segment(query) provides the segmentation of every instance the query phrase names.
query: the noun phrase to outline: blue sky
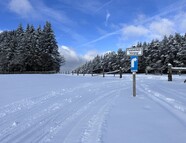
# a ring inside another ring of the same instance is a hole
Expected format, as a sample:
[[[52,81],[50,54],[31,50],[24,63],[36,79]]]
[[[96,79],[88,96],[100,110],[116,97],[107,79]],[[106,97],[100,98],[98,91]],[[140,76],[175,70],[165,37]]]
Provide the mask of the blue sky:
[[[36,27],[39,25],[43,26],[47,20],[51,22],[53,27],[60,50],[67,58],[76,60],[80,58],[88,60],[95,56],[97,54],[101,54],[108,51],[115,51],[119,48],[125,49],[137,43],[137,42],[150,41],[153,39],[161,39],[163,35],[175,34],[175,32],[186,33],[186,0],[144,0],[0,0],[0,31],[16,29],[21,22],[25,28],[27,23],[32,24]]]

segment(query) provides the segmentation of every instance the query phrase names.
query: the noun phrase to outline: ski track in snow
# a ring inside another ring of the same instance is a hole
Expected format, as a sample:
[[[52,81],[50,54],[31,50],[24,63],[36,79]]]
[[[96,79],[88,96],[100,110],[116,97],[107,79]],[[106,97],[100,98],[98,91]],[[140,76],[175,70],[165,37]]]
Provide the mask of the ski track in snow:
[[[139,87],[138,88],[144,95],[152,100],[158,104],[167,111],[182,124],[186,129],[186,104],[185,106],[182,102],[183,99],[185,99],[185,96],[181,97],[182,96],[169,97],[170,93],[174,95],[180,94],[179,93],[179,92],[175,90],[170,90],[170,88],[166,88],[164,87],[160,88],[157,90],[156,91],[154,87],[153,89],[153,85],[151,85],[148,83],[141,82]],[[186,93],[181,93],[181,95],[185,94]],[[162,94],[163,93],[165,94]]]
[[[115,101],[120,100],[119,97],[124,95],[129,96],[132,88],[132,76],[130,75],[120,79],[113,78],[106,80],[100,80],[101,77],[96,77],[102,82],[90,83],[86,82],[74,87],[68,88],[63,88],[59,90],[54,90],[44,94],[39,95],[35,97],[28,98],[0,107],[0,143],[66,143],[103,143],[103,135],[106,128],[106,123],[110,112],[115,105]],[[168,113],[186,128],[186,105],[184,104],[186,99],[185,93],[180,90],[177,90],[162,86],[162,88],[157,90],[156,86],[156,82],[160,80],[164,81],[167,77],[154,77],[142,76],[137,84],[137,92],[141,94],[135,98],[140,99],[145,99],[145,101],[151,100],[163,109],[162,113]],[[146,110],[151,110],[150,104],[143,107]],[[151,83],[147,81],[152,80]]]
[[[87,84],[83,86],[73,88],[69,89],[63,89],[60,91],[51,91],[51,93],[47,93],[46,95],[42,95],[36,98],[24,99],[20,101],[4,106],[0,108],[0,143],[8,143],[15,142],[13,143],[28,142],[36,143],[43,142],[62,142],[67,143],[71,142],[90,143],[100,143],[105,120],[108,113],[113,104],[115,99],[119,96],[119,92],[120,86],[116,89],[111,90],[106,93],[99,88],[99,85],[103,88],[104,87],[110,89],[112,88],[113,81],[109,83],[103,83],[97,85]],[[76,92],[80,93],[86,92],[87,94],[82,94],[76,95]],[[71,136],[75,136],[72,139]]]

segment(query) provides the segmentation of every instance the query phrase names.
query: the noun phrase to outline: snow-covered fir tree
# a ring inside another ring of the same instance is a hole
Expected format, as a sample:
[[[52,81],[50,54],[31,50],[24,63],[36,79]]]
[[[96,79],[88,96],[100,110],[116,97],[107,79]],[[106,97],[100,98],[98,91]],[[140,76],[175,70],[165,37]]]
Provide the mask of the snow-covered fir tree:
[[[167,73],[167,66],[170,62],[173,66],[178,67],[186,67],[186,33],[185,35],[181,35],[178,33],[174,34],[176,35],[164,36],[164,37],[161,41],[159,40],[153,40],[149,43],[146,42],[142,43],[138,43],[136,47],[142,47],[143,49],[143,56],[139,57],[139,69],[138,71],[143,73],[147,70],[145,69],[159,71],[166,73]],[[100,58],[100,56],[96,56],[92,61],[86,63],[87,66],[84,65],[78,68],[79,71],[85,71],[90,74],[92,70],[93,71],[99,68],[101,68],[102,63],[104,62],[104,67],[105,67],[110,71],[112,71],[119,70],[120,66],[122,68],[123,72],[130,72],[130,57],[125,55],[125,51],[121,50],[123,49],[118,49],[117,53],[113,52],[108,53],[102,56],[104,58]]]
[[[27,25],[26,30],[24,30],[21,24],[20,24],[16,30],[9,31],[5,31],[1,33],[0,34],[0,72],[8,73],[9,72],[17,72],[36,71],[34,72],[41,71],[39,72],[46,71],[53,71],[58,72],[60,68],[61,64],[63,64],[65,61],[64,57],[60,55],[55,37],[51,24],[47,21],[43,29],[43,31],[40,25],[36,30],[33,25]]]

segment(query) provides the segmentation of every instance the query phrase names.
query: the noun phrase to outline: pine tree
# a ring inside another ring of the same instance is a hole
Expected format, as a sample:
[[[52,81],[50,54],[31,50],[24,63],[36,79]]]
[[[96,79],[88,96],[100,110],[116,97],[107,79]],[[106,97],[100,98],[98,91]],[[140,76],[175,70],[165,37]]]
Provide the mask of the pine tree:
[[[15,48],[15,50],[13,54],[14,56],[12,61],[11,62],[11,67],[13,71],[23,72],[25,70],[23,65],[24,63],[23,59],[24,59],[22,55],[24,54],[24,31],[22,26],[21,23],[15,32],[17,33],[15,33],[16,35],[16,40],[17,44]]]
[[[43,31],[40,26],[39,26],[37,30],[35,30],[34,26],[28,24],[25,31],[24,30],[21,24],[20,24],[16,30],[11,31],[7,31],[0,33],[0,72],[15,72],[36,71],[54,71],[58,72],[60,69],[60,65],[64,64],[65,60],[63,56],[59,54],[58,49],[57,43],[55,39],[55,36],[50,23],[46,21],[46,26],[45,24]]]
[[[14,61],[16,49],[18,44],[16,40],[16,33],[15,31],[11,31],[7,33],[6,41],[4,46],[5,64],[3,65],[4,67],[4,71],[10,72],[12,71],[16,71],[16,66],[14,66],[13,61]]]
[[[33,54],[35,44],[34,46],[35,39],[34,34],[35,29],[34,28],[32,24],[31,27],[28,23],[25,33],[25,39],[26,37],[25,41],[26,45],[25,43],[25,48],[24,53],[26,56],[24,58],[25,65],[26,71],[34,71],[33,67],[32,63],[33,65],[34,58]]]
[[[117,62],[116,60],[117,68],[119,71],[120,67],[123,67],[124,60],[122,59],[124,59],[124,55],[125,55],[121,48],[119,48],[117,52]]]
[[[0,50],[1,48],[0,53],[0,66],[1,72],[8,72],[9,70],[9,60],[11,56],[10,57],[11,53],[10,44],[11,39],[10,32],[6,31],[5,30],[2,34],[1,32],[2,37],[1,39]]]
[[[56,72],[60,70],[60,66],[63,59],[60,55],[58,51],[58,48],[57,43],[55,39],[55,36],[50,23],[48,22],[47,21],[45,27],[44,25],[43,34],[43,46],[42,59],[44,59],[45,63],[43,63],[45,71],[46,70],[55,70]]]

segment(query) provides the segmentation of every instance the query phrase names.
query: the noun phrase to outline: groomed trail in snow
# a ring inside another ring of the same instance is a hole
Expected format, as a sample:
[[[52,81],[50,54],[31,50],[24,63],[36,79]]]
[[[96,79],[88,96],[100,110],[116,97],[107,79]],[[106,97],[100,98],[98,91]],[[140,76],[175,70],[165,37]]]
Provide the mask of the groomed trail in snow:
[[[55,75],[0,75],[0,143],[45,143],[49,142],[54,143],[135,143],[185,143],[186,139],[186,83],[183,82],[186,76],[173,75],[173,82],[168,82],[166,74],[162,76],[146,75],[137,75],[137,96],[132,98],[132,74],[123,75],[123,78],[108,76],[104,78],[100,76],[91,77],[90,75],[82,76],[54,74]]]

